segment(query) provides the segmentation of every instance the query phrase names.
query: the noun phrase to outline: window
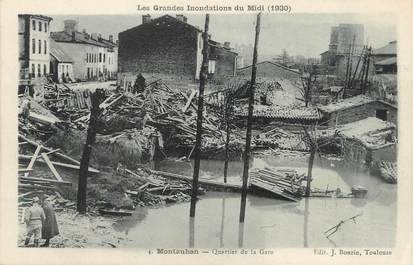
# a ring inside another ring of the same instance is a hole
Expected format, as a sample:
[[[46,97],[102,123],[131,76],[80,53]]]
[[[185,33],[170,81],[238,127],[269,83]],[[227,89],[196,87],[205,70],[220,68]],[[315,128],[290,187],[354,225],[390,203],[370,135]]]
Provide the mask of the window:
[[[41,31],[42,31],[42,23],[40,20],[38,23],[38,30]]]
[[[215,72],[215,65],[216,61],[214,60],[209,60],[208,65],[208,73],[210,74],[214,74]]]
[[[102,53],[99,53],[99,62],[102,62]]]
[[[42,43],[41,45],[41,40],[38,40],[38,53],[41,54],[41,47]]]
[[[39,63],[37,67],[38,77],[41,77],[41,67]]]
[[[44,32],[47,32],[47,22],[45,22],[44,25]]]
[[[47,54],[47,43],[45,39],[44,42],[44,54]]]
[[[384,121],[387,121],[388,115],[386,114],[388,114],[386,109],[376,109],[376,118],[380,119]]]
[[[32,30],[34,30],[35,32],[36,28],[36,24],[35,20],[32,20]]]
[[[35,54],[36,53],[36,49],[35,44],[36,44],[35,39],[32,39],[32,53]]]
[[[106,57],[104,53],[103,56],[103,61],[104,63],[106,58],[104,57]]]
[[[32,64],[31,69],[31,77],[34,78],[35,76],[35,64]]]
[[[47,68],[45,63],[43,66],[43,75],[46,76],[47,72]]]

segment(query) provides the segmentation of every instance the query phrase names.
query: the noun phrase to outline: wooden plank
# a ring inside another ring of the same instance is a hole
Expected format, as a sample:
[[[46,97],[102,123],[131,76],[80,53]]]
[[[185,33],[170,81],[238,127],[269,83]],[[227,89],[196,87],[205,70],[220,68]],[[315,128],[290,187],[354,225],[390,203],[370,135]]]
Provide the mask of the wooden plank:
[[[190,105],[193,99],[197,93],[197,91],[195,90],[193,90],[190,95],[189,99],[188,99],[186,104],[185,105],[182,109],[182,112],[184,112],[184,114]]]
[[[37,145],[37,147],[34,154],[31,158],[31,159],[27,168],[28,170],[32,170],[34,164],[42,147],[41,145]],[[29,172],[27,172],[23,175],[28,178]]]
[[[45,153],[41,153],[41,155],[43,159],[50,169],[55,177],[58,181],[63,181],[63,180],[52,163],[51,162],[47,154]]]
[[[65,181],[61,181],[50,179],[41,178],[29,177],[18,177],[23,181],[37,181],[50,183],[62,185],[66,185],[71,186],[72,184],[71,182]]]
[[[57,152],[53,154],[62,158],[68,160],[77,164],[80,165],[80,162],[74,159],[59,152]],[[18,134],[19,137],[31,144],[35,146],[36,146],[40,145],[36,142],[32,140],[31,140],[23,135],[22,134]],[[44,146],[42,146],[42,148],[49,152],[53,151],[52,149]]]
[[[60,149],[60,148],[53,150],[46,153],[48,155],[55,153],[61,150]]]
[[[68,164],[59,162],[51,161],[51,162],[54,166],[58,166],[66,168],[79,170],[80,168],[80,166],[78,165]],[[89,167],[88,171],[91,173],[99,173],[100,171],[91,167]],[[19,155],[18,158],[21,159],[30,159],[30,156],[24,155]],[[46,163],[43,159],[39,159],[38,162],[45,163]]]
[[[33,170],[31,169],[23,168],[25,169],[21,168],[20,168],[19,167],[18,172],[22,173],[25,172],[30,172]]]

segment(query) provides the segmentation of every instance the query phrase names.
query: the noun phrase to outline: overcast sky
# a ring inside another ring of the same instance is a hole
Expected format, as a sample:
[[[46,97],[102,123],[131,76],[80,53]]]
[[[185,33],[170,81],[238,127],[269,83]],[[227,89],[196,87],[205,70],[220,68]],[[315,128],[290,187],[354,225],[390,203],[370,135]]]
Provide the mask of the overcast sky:
[[[262,14],[259,53],[264,54],[279,54],[285,48],[290,55],[303,55],[309,57],[317,57],[322,52],[328,49],[329,40],[331,27],[343,23],[355,23],[364,24],[364,35],[367,42],[374,48],[382,47],[397,37],[396,22],[396,17],[389,14],[366,15],[356,14],[296,14],[282,15]],[[80,32],[84,28],[90,33],[101,33],[106,39],[111,33],[116,40],[119,32],[141,24],[141,15],[66,15],[58,16],[52,15],[53,19],[51,27],[51,31],[59,31],[63,29],[63,20],[68,19],[76,19],[80,22],[78,28]],[[209,29],[213,39],[220,42],[230,41],[232,48],[236,44],[253,44],[256,15],[225,15],[211,14]],[[188,23],[203,28],[205,15],[188,15]],[[158,17],[159,13],[151,16]]]

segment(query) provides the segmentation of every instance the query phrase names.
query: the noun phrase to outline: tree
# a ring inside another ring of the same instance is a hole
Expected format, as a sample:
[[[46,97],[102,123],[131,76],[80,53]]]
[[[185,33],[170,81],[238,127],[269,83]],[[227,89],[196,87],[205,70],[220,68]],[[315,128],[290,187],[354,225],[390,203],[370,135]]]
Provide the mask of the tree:
[[[316,70],[317,70],[315,65],[311,64],[304,67],[302,76],[301,77],[302,86],[300,90],[300,95],[301,93],[302,98],[301,100],[305,102],[305,106],[308,107],[308,105],[311,99],[311,92],[313,91],[315,83],[317,79]]]

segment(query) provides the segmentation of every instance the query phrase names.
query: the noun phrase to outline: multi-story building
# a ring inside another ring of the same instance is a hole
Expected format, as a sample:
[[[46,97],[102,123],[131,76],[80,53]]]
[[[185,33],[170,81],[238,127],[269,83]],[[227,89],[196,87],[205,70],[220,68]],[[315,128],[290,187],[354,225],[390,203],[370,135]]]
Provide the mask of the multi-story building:
[[[50,73],[49,65],[50,60],[49,49],[49,38],[50,34],[49,29],[50,22],[53,18],[41,15],[25,14],[19,14],[18,19],[19,57],[20,75],[20,84],[23,85],[33,84],[35,85],[46,81],[46,77]]]
[[[187,23],[187,18],[181,14],[174,17],[167,15],[162,16],[152,20],[149,14],[142,17],[142,24],[135,27],[119,33],[119,72],[125,79],[127,75],[135,78],[138,73],[148,73],[160,75],[165,75],[172,78],[183,80],[193,81],[199,78],[202,60],[202,50],[203,48],[202,31],[198,28]],[[236,72],[236,63],[237,53],[230,48],[230,43],[226,42],[222,44],[209,39],[209,78],[219,78],[227,76],[234,76]]]
[[[340,76],[345,75],[347,70],[348,58],[351,54],[352,69],[355,69],[364,47],[364,26],[360,24],[339,24],[339,26],[332,27],[330,37],[329,49],[321,54],[321,63],[325,65],[334,66],[336,71],[336,74]]]
[[[113,42],[113,37],[110,35],[108,40],[103,38],[100,34],[95,33],[89,34],[84,30],[80,33],[77,29],[78,22],[75,20],[64,20],[64,30],[59,32],[52,32],[51,37],[59,46],[62,50],[72,58],[73,62],[73,77],[76,81],[85,80],[105,80],[115,78],[117,70],[117,44]]]

